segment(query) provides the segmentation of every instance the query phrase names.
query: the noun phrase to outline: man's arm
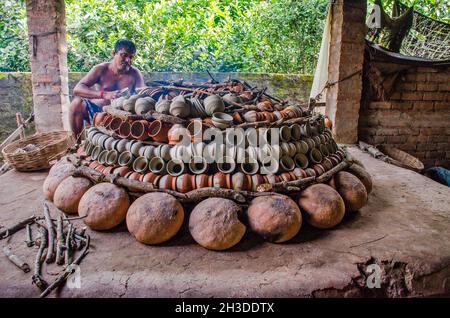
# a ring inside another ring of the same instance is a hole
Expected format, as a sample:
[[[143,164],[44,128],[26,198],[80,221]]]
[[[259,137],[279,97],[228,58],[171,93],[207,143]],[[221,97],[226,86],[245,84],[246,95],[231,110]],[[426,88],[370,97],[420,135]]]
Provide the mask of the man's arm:
[[[134,89],[136,90],[140,88],[145,87],[144,79],[142,73],[137,69],[135,69],[135,76],[136,80]]]
[[[73,91],[75,96],[83,97],[87,98],[96,99],[104,99],[109,100],[113,99],[117,97],[118,93],[117,91],[109,92],[103,92],[92,89],[91,87],[96,84],[100,83],[100,79],[103,72],[103,65],[97,65],[92,68],[76,85]]]

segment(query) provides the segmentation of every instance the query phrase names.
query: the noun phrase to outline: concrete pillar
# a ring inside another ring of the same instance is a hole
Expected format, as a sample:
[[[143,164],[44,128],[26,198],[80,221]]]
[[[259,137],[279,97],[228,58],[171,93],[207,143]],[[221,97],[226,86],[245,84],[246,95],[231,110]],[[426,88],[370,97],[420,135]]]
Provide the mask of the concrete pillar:
[[[56,130],[69,129],[68,120],[69,97],[68,82],[67,53],[65,18],[65,7],[64,0],[26,0],[27,18],[29,41],[29,47],[32,77],[33,98],[36,127],[38,132],[43,132]]]
[[[328,73],[328,79],[330,83],[339,82],[327,89],[326,108],[325,114],[333,121],[333,133],[337,142],[342,143],[356,143],[358,140],[358,122],[362,88],[362,74],[361,72],[353,76],[357,71],[362,71],[364,59],[365,36],[367,32],[367,28],[365,24],[367,5],[366,0],[333,0],[332,5],[331,40]]]

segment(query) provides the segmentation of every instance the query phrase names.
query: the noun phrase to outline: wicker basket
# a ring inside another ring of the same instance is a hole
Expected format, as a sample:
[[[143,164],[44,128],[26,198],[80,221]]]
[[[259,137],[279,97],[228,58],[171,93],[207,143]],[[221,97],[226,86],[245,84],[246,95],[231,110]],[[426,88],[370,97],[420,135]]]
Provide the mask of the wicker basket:
[[[417,172],[421,172],[424,168],[423,164],[420,160],[413,156],[403,151],[393,147],[385,145],[379,145],[378,148],[381,152],[390,157],[386,161],[403,168],[409,169]]]
[[[50,167],[49,161],[61,158],[66,152],[70,148],[75,144],[75,138],[71,132],[63,131],[52,131],[54,132],[40,133],[14,142],[5,147],[2,151],[6,162],[17,170],[20,171],[35,171],[45,169]],[[24,147],[29,144],[34,144],[39,148],[32,151],[28,151],[24,153],[15,153],[16,149]]]

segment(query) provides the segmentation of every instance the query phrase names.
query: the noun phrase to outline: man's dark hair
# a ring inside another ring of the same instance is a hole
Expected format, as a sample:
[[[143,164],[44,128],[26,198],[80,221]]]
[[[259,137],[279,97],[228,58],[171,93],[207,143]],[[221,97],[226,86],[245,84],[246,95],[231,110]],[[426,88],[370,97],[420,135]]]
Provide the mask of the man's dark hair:
[[[124,48],[126,49],[128,53],[135,54],[136,52],[136,48],[135,44],[131,41],[126,39],[119,39],[115,44],[114,51],[117,52]]]

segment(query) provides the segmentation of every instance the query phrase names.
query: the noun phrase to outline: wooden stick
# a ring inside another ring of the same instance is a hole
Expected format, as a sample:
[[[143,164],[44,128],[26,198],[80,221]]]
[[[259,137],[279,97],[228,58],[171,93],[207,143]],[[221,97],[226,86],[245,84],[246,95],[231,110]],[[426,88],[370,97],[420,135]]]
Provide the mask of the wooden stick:
[[[113,108],[114,107],[108,106],[104,106],[103,109],[106,112],[111,115],[115,117],[121,118],[123,120],[128,120],[130,116],[132,116],[133,115],[129,112]]]
[[[41,293],[40,298],[44,298],[45,297],[64,282],[66,281],[69,276],[75,272],[75,268],[70,265],[79,265],[84,257],[89,253],[90,242],[90,238],[88,234],[87,239],[87,243],[84,249],[80,255],[74,260],[58,278]]]
[[[26,241],[25,241],[27,245],[27,247],[30,247],[34,245],[34,243],[32,239],[32,235],[31,228],[30,224],[27,224],[26,227]]]
[[[3,249],[3,252],[13,264],[20,268],[20,269],[26,273],[27,273],[31,270],[30,269],[29,265],[11,252],[11,249],[5,246]]]
[[[166,123],[172,124],[180,124],[186,126],[187,122],[187,120],[170,115],[166,114],[164,114],[154,111],[150,111],[143,115],[143,119],[150,121],[155,120],[153,119],[159,120]]]
[[[20,112],[17,112],[16,115],[16,121],[18,128],[21,128],[20,135],[20,139],[24,139],[25,137],[25,132],[23,118]]]
[[[74,230],[73,224],[70,224],[66,238],[65,247],[65,264],[68,265],[70,264],[72,255],[71,241],[73,234],[73,228]]]
[[[329,179],[335,174],[344,169],[345,169],[351,165],[345,160],[343,161],[328,171],[316,178],[316,180],[318,183],[322,183],[327,181]]]
[[[65,255],[64,257],[64,244],[63,223],[63,219],[61,215],[62,214],[59,214],[57,220],[57,243],[56,258],[56,262],[59,266],[64,264]]]
[[[41,235],[39,248],[35,261],[34,275],[32,277],[32,283],[36,285],[38,288],[43,289],[47,286],[47,282],[45,281],[41,275],[42,256],[43,256],[44,251],[47,246],[47,240],[48,232],[46,228],[41,226],[40,231]]]
[[[306,186],[313,182],[315,179],[315,177],[308,177],[297,180],[291,181],[286,181],[270,184],[262,184],[258,186],[257,191],[262,192],[266,191],[284,192],[282,193],[289,192],[295,192],[300,191]]]
[[[234,127],[239,128],[245,128],[252,127],[256,128],[259,127],[264,127],[269,125],[272,123],[269,121],[261,121],[257,122],[251,122],[253,123],[248,122],[240,124]]]
[[[46,202],[43,203],[44,209],[44,216],[46,221],[49,237],[48,241],[49,241],[48,249],[47,250],[46,263],[52,263],[55,259],[55,254],[54,250],[55,244],[55,232],[54,225],[51,219],[50,212],[49,208]]]
[[[4,230],[0,231],[0,240],[6,238],[10,236],[16,232],[26,227],[27,224],[31,224],[35,222],[36,218],[33,214],[32,216],[31,216],[24,220],[11,227]]]

